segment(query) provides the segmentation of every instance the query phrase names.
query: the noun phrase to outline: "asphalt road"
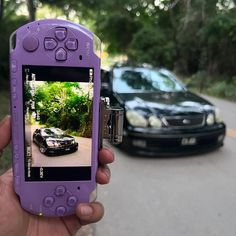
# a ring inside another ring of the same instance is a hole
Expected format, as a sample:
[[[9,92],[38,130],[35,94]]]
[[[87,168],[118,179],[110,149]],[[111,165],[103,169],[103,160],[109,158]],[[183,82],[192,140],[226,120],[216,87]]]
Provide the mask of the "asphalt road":
[[[110,184],[106,186],[99,186],[98,191],[98,200],[104,203],[106,211],[105,218],[94,226],[94,236],[209,236],[236,236],[236,119],[236,103],[227,102],[217,99],[210,98],[221,110],[228,129],[224,147],[211,153],[195,156],[172,158],[156,158],[138,157],[130,156],[115,148],[116,159],[115,163],[111,166],[112,174],[112,179]]]

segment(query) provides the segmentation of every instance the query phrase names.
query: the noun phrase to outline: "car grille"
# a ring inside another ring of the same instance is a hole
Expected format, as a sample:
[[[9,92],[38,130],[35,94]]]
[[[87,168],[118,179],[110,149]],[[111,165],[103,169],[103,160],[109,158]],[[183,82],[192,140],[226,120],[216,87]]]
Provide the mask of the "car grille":
[[[191,128],[200,127],[204,125],[204,121],[205,121],[204,115],[197,115],[193,116],[170,116],[164,117],[165,122],[168,127],[177,128]]]
[[[59,143],[61,144],[59,145],[63,146],[67,146],[72,144],[72,141],[63,141]]]

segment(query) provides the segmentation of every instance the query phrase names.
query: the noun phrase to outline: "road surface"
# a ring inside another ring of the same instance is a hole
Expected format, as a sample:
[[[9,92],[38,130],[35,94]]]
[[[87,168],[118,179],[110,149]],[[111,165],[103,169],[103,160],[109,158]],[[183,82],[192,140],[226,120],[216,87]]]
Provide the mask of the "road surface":
[[[218,99],[208,98],[221,109],[223,116],[228,128],[224,147],[211,153],[189,157],[169,158],[158,158],[136,157],[128,155],[118,149],[115,149],[116,157],[115,163],[111,166],[112,174],[112,179],[110,184],[106,186],[99,186],[98,196],[98,200],[104,203],[106,211],[104,219],[93,227],[95,236],[210,236],[236,236],[236,104]]]

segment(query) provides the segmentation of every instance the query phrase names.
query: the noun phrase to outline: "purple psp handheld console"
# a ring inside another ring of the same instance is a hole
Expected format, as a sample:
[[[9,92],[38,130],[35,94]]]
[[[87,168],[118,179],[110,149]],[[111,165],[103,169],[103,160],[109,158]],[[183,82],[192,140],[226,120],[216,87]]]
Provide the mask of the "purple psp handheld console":
[[[118,144],[122,138],[123,109],[109,107],[109,102],[107,98],[100,99],[100,41],[94,34],[82,26],[63,20],[40,20],[25,25],[16,30],[10,37],[10,60],[11,100],[13,155],[14,188],[20,199],[21,205],[24,209],[31,213],[43,216],[62,216],[74,214],[76,204],[93,201],[96,195],[96,178],[98,150],[102,147],[102,138],[105,137]]]

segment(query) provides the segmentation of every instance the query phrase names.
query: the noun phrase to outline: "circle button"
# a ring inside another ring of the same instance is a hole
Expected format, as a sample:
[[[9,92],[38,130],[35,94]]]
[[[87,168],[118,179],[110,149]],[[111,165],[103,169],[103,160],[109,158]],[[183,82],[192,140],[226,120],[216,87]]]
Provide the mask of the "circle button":
[[[66,190],[66,188],[65,187],[61,185],[62,186],[57,186],[55,190],[55,195],[58,196],[63,196],[65,194]]]
[[[66,208],[62,206],[60,206],[56,208],[56,214],[59,216],[64,216],[66,212]]]
[[[23,40],[23,47],[26,51],[31,52],[35,51],[38,47],[39,45],[39,41],[36,37],[32,36],[26,36]]]
[[[77,198],[74,196],[70,196],[67,200],[67,205],[72,207],[76,205],[77,201]]]
[[[49,196],[48,196],[44,198],[43,205],[46,207],[51,207],[54,203],[55,199],[53,197]]]

